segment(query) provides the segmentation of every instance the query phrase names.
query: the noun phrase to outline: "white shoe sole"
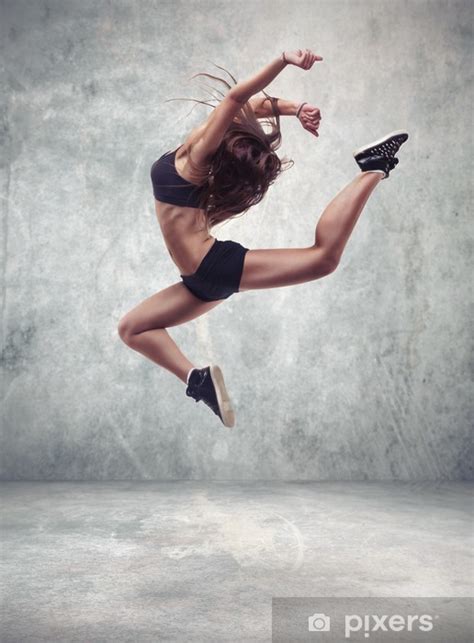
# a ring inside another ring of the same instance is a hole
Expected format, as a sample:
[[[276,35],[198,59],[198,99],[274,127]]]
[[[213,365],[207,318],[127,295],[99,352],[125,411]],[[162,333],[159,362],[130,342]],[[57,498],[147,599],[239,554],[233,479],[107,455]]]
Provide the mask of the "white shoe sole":
[[[216,393],[217,401],[224,425],[227,427],[233,427],[235,423],[235,416],[229,396],[226,389],[222,372],[219,366],[210,364],[210,373]]]
[[[369,144],[363,146],[354,151],[353,154],[354,157],[363,152],[367,151],[371,148],[380,145],[389,140],[393,137],[404,134],[408,136],[408,132],[405,130],[398,130],[392,132],[381,138]]]
[[[382,170],[363,170],[365,171],[361,171],[361,173],[377,173],[382,174],[385,179],[387,177],[386,173]]]

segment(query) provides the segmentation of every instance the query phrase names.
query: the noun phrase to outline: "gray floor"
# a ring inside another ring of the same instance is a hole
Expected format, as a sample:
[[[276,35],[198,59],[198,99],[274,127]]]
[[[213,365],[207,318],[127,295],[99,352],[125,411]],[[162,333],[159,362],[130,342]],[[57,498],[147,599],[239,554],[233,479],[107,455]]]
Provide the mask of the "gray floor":
[[[51,641],[271,641],[271,597],[284,596],[447,596],[472,597],[472,517],[470,500],[471,486],[460,483],[252,483],[183,481],[179,482],[113,482],[103,483],[11,482],[2,484],[2,529],[3,595],[2,642]]]

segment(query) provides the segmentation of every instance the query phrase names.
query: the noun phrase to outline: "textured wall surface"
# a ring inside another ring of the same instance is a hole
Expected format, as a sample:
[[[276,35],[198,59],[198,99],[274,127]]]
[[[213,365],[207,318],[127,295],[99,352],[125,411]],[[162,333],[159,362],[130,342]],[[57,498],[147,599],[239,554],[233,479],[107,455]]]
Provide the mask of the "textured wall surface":
[[[431,1],[292,2],[269,0],[239,2],[1,1],[2,109],[1,199],[2,221],[2,479],[408,479],[471,478],[470,430],[472,422],[469,315],[472,311],[472,2]],[[324,207],[358,172],[351,150],[396,129],[407,128],[411,137],[399,153],[400,165],[375,190],[353,233],[338,269],[327,278],[293,287],[239,293],[205,315],[169,332],[191,361],[202,367],[213,360],[222,367],[236,408],[237,425],[226,430],[208,408],[185,396],[184,383],[121,343],[116,329],[119,318],[143,299],[180,279],[168,254],[155,217],[149,172],[152,162],[207,116],[209,108],[185,102],[164,102],[178,96],[205,98],[208,93],[188,77],[200,70],[217,71],[209,61],[225,66],[240,80],[249,76],[285,49],[309,47],[325,58],[308,73],[290,66],[267,88],[274,95],[317,103],[323,116],[318,140],[305,132],[295,118],[282,118],[283,144],[279,154],[296,161],[259,204],[242,218],[212,232],[218,239],[232,238],[252,248],[298,247],[313,244],[315,225]]]

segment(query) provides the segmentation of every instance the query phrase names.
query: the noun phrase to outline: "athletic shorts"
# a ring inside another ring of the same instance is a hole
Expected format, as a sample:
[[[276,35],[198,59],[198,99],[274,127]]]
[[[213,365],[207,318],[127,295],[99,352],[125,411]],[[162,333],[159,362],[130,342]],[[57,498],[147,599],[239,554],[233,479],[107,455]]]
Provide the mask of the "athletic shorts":
[[[216,239],[208,252],[204,257],[197,269],[192,275],[180,275],[184,284],[195,296],[204,301],[209,301],[225,299],[238,292],[243,268],[244,258],[248,249],[237,242],[230,240],[221,241]]]

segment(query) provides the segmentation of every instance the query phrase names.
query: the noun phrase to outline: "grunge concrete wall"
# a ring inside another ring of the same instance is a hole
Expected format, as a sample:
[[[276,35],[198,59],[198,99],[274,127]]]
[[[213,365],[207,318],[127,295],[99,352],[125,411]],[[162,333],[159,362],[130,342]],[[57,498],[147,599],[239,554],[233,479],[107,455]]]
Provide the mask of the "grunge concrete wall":
[[[2,375],[1,479],[165,479],[297,479],[301,480],[462,479],[472,477],[469,433],[472,423],[472,339],[468,322],[472,319],[472,4],[468,1],[285,1],[49,1],[1,0],[1,47]],[[191,75],[220,63],[240,79],[250,76],[285,49],[308,47],[325,58],[308,73],[290,66],[267,88],[274,95],[317,103],[323,116],[318,140],[303,130],[295,118],[282,118],[283,142],[279,154],[296,162],[271,189],[262,203],[241,218],[213,231],[218,239],[232,238],[251,248],[299,247],[313,244],[315,225],[324,207],[358,172],[351,151],[395,129],[407,128],[411,137],[399,153],[400,164],[372,195],[350,240],[338,269],[327,278],[293,287],[239,293],[204,316],[169,332],[192,361],[201,367],[212,361],[221,365],[238,414],[236,427],[226,430],[208,408],[185,396],[183,383],[123,344],[117,334],[118,319],[143,299],[180,279],[166,249],[154,213],[149,170],[154,159],[175,145],[210,112],[207,107],[165,100],[178,96],[204,98],[209,94]]]

